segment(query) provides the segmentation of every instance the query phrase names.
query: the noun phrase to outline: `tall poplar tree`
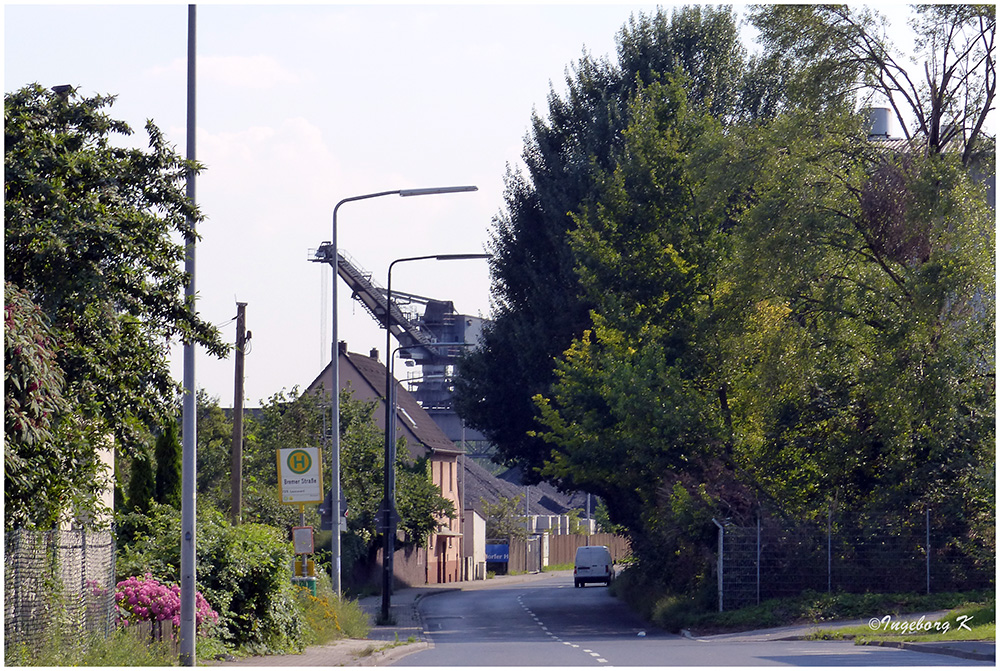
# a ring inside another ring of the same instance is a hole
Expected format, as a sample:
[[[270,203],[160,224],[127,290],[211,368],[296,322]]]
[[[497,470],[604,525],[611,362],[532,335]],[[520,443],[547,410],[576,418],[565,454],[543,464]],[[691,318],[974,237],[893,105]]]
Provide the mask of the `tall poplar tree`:
[[[507,172],[504,211],[494,219],[490,246],[494,312],[492,324],[485,330],[481,348],[464,357],[456,384],[456,407],[468,424],[481,431],[496,447],[498,461],[520,465],[527,481],[536,481],[550,449],[530,433],[538,428],[533,395],[546,394],[555,380],[555,361],[591,323],[592,300],[581,290],[569,234],[576,226],[572,214],[601,191],[594,170],[611,171],[620,159],[624,131],[630,123],[630,100],[639,88],[678,72],[683,73],[692,106],[716,113],[730,122],[767,117],[775,112],[782,93],[781,76],[773,63],[748,57],[739,40],[738,19],[729,7],[689,6],[674,11],[635,16],[619,31],[617,64],[585,54],[565,77],[566,94],[549,93],[547,116],[534,115],[523,154],[527,172]]]

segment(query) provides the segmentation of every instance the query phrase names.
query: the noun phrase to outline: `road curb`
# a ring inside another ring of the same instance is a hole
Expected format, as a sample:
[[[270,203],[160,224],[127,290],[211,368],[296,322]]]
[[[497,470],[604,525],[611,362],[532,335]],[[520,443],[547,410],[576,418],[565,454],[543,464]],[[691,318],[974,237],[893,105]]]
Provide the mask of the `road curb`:
[[[426,590],[420,590],[419,593],[414,596],[413,603],[416,604],[424,598],[438,594],[458,591],[462,591],[462,587],[452,587],[450,588],[438,588]]]
[[[916,652],[949,656],[976,661],[996,661],[995,653],[979,652],[975,650],[967,650],[944,643],[923,643],[900,641],[879,641],[854,641],[856,645],[867,645],[902,649]],[[760,636],[758,631],[758,639],[771,641],[818,640],[813,637],[805,635],[795,635],[776,637],[768,637]],[[711,637],[698,637],[689,630],[683,628],[679,633],[687,640],[706,642],[711,642]],[[983,641],[983,647],[987,647],[993,643]],[[967,645],[973,642],[959,642]],[[845,637],[845,641],[853,640]]]
[[[974,651],[963,650],[942,644],[925,644],[912,642],[892,641],[866,641],[859,644],[883,647],[889,647],[919,652],[944,655],[978,661],[996,661],[995,652],[991,654]]]
[[[354,658],[353,666],[388,666],[408,655],[419,651],[433,647],[428,641],[419,641],[417,642],[401,645],[378,651],[366,656]]]

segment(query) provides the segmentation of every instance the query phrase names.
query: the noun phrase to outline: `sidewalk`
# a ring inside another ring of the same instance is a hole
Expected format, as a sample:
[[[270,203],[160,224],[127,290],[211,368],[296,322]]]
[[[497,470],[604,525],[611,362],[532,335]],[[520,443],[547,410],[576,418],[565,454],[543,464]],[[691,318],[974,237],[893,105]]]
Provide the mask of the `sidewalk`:
[[[511,576],[500,576],[488,580],[468,581],[400,588],[393,593],[390,602],[390,617],[393,624],[375,625],[381,613],[382,600],[380,594],[358,599],[359,606],[370,615],[371,628],[367,639],[342,639],[326,645],[308,647],[302,654],[258,656],[218,662],[207,660],[198,663],[215,666],[242,667],[386,666],[406,655],[430,647],[417,608],[418,601],[429,595],[448,591],[480,589],[505,584],[516,584],[550,577],[556,573],[542,573]]]

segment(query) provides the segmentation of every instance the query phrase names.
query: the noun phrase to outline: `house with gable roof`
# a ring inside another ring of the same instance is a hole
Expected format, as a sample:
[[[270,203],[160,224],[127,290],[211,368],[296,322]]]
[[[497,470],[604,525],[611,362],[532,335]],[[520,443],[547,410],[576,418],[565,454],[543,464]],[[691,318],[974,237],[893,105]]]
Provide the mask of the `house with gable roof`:
[[[394,380],[396,403],[396,437],[405,436],[407,450],[414,459],[428,457],[431,468],[432,481],[440,490],[441,496],[451,501],[456,512],[463,510],[459,494],[459,458],[463,451],[450,440],[427,413],[398,381]],[[368,355],[348,352],[346,343],[340,342],[338,347],[339,359],[339,379],[341,388],[350,388],[355,399],[378,402],[375,419],[379,428],[385,431],[386,367],[378,358],[378,351],[374,350]],[[445,516],[429,538],[423,583],[443,583],[461,580],[462,535],[459,516],[452,520]],[[309,386],[308,391],[316,392],[332,388],[332,366],[328,365]],[[413,581],[412,571],[405,581]],[[397,570],[397,579],[402,579]]]

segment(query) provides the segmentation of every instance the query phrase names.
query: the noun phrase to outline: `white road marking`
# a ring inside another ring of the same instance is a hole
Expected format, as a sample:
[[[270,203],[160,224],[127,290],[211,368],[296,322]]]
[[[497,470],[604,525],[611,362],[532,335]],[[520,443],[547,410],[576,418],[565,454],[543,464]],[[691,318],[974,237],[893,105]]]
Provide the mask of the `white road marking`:
[[[531,609],[522,602],[521,597],[518,597],[517,600],[523,608],[539,626],[554,642],[558,642],[573,648],[580,648],[579,644],[574,644],[568,641],[564,641],[558,636],[550,631],[542,622],[540,618],[531,611]],[[600,656],[601,655],[587,648],[582,650],[594,658],[596,662],[604,664],[608,663],[606,659]]]

